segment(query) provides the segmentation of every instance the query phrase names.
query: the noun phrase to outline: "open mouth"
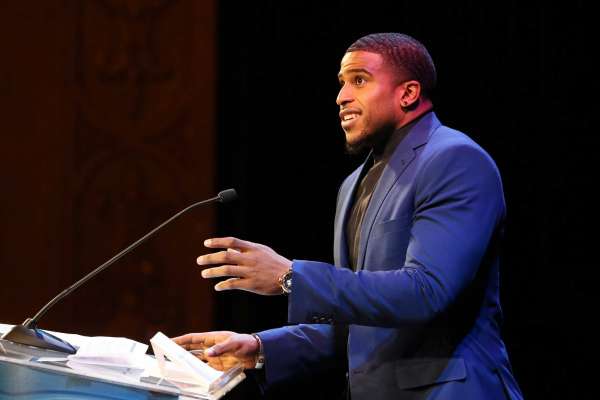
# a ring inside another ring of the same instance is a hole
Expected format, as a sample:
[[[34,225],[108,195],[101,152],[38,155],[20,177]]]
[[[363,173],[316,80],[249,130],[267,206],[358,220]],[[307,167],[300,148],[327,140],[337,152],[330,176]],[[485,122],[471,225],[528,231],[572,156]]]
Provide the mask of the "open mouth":
[[[343,129],[345,129],[351,127],[357,120],[360,116],[360,113],[355,111],[345,111],[341,113],[340,112],[341,125]]]

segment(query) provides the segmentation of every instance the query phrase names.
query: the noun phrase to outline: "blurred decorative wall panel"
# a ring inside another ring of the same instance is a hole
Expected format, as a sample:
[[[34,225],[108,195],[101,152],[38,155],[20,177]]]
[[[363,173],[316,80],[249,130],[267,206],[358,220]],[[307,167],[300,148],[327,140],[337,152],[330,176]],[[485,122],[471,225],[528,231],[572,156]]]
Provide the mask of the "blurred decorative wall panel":
[[[34,312],[51,297],[183,207],[215,194],[215,130],[214,123],[215,73],[215,5],[209,1],[121,1],[97,0],[32,3],[8,2],[1,5],[3,62],[0,68],[0,103],[4,136],[0,166],[2,180],[0,254],[1,281],[0,300],[0,322],[17,323]],[[215,205],[186,215],[60,304],[42,320],[42,327],[93,335],[120,335],[146,340],[158,330],[171,334],[211,328],[212,314],[211,287],[200,278],[194,259],[203,252],[202,240],[214,233]]]

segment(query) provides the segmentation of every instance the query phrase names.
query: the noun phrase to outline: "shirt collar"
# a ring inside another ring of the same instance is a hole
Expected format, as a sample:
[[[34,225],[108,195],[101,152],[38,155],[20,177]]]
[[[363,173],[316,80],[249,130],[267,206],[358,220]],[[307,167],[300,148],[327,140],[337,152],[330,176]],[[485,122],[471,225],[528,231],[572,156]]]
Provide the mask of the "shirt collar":
[[[419,116],[409,123],[399,128],[392,132],[387,140],[380,146],[375,146],[372,151],[372,156],[375,163],[381,162],[382,161],[386,162],[391,156],[398,145],[408,134],[411,130],[417,123],[420,120],[426,115],[430,114],[432,110],[426,112]]]

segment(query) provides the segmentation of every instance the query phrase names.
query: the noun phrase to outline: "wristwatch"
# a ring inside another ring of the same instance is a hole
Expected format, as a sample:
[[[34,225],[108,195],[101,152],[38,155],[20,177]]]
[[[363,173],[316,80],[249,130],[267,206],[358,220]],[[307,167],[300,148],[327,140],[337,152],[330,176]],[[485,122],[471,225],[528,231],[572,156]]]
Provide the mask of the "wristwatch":
[[[258,335],[254,333],[250,335],[257,341],[259,347],[254,368],[255,369],[261,369],[264,367],[265,359],[262,341]]]
[[[284,294],[288,294],[291,293],[292,289],[292,270],[291,268],[279,278],[279,283],[281,287]]]

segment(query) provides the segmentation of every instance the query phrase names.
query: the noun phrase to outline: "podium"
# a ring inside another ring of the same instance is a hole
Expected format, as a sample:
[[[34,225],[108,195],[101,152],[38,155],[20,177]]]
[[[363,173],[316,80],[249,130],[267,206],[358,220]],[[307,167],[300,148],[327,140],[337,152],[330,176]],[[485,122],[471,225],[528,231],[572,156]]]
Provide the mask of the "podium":
[[[216,392],[207,394],[187,393],[166,381],[155,378],[135,378],[124,375],[110,375],[84,372],[72,369],[60,362],[43,362],[44,358],[64,357],[64,354],[49,350],[45,350],[13,343],[0,339],[0,400],[11,399],[33,400],[42,399],[154,399],[202,399],[215,400],[220,398],[244,378],[243,373]]]

